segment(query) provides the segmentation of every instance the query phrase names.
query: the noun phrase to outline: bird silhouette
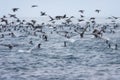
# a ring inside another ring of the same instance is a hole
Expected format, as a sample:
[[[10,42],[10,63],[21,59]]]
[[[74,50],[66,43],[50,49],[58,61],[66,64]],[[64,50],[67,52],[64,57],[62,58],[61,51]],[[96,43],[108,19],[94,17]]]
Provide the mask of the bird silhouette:
[[[79,16],[82,18],[85,16],[81,15]]]
[[[20,8],[12,8],[13,12],[15,12]]]
[[[2,18],[1,17],[1,22],[5,22],[7,26],[8,22],[6,19]]]
[[[31,21],[34,25],[36,22],[36,20],[31,20]]]
[[[33,5],[30,7],[34,8],[39,6],[38,5]]]
[[[46,13],[41,11],[40,14],[41,12],[41,16],[46,16],[47,14]]]
[[[17,44],[0,44],[2,46],[8,47],[10,50],[14,48],[12,47],[20,46]]]
[[[111,16],[115,19],[118,19],[120,17]]]
[[[7,18],[4,14],[3,18]]]
[[[16,22],[21,22],[21,20],[19,19],[17,19]]]
[[[73,21],[71,20],[70,18],[65,21],[69,24],[69,23]]]
[[[84,13],[84,10],[79,10],[79,12]]]
[[[50,16],[49,15],[50,20],[48,21],[53,21],[54,19]]]
[[[84,21],[84,19],[78,19],[78,22],[80,22]]]
[[[13,18],[17,19],[16,15],[14,14],[9,14],[10,17]]]
[[[73,16],[69,17],[72,18],[76,18]]]
[[[99,13],[101,10],[96,9],[95,12]]]
[[[83,38],[84,34],[87,30],[87,28],[90,26],[86,26],[83,31],[84,32],[80,33],[80,37]]]
[[[91,17],[90,20],[95,20],[95,17]]]
[[[92,33],[96,38],[99,37],[100,39],[101,36],[99,35],[102,35],[101,31],[100,31],[96,29],[94,29]]]
[[[63,16],[63,18],[68,18],[65,13]]]
[[[28,26],[32,26],[34,29],[34,25],[32,23],[28,22],[26,23]]]

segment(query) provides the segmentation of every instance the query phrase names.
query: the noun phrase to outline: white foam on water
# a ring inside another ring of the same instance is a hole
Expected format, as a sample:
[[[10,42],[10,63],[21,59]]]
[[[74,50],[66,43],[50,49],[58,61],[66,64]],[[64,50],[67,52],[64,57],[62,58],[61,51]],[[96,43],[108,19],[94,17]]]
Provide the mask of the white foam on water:
[[[103,37],[102,38],[106,40],[110,40],[110,38],[109,38],[105,36]]]
[[[22,49],[18,50],[18,52],[22,53],[26,52],[27,53],[31,53],[32,49],[28,50],[20,50]]]
[[[50,27],[48,28],[52,28],[54,27]]]
[[[18,52],[25,52],[25,50],[20,50],[22,49],[18,50]]]
[[[67,39],[67,41],[72,42],[72,43],[76,41],[75,39]]]
[[[26,52],[30,53],[33,49],[37,48],[37,46],[39,43],[40,42],[36,42],[34,46],[27,50],[18,50],[18,52]]]

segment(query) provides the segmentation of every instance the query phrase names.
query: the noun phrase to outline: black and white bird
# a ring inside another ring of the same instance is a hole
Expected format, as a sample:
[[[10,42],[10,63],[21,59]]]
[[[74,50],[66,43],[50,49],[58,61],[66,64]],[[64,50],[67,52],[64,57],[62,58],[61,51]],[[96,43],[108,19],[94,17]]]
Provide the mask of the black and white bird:
[[[53,17],[49,16],[50,20],[48,21],[53,21],[55,19]]]

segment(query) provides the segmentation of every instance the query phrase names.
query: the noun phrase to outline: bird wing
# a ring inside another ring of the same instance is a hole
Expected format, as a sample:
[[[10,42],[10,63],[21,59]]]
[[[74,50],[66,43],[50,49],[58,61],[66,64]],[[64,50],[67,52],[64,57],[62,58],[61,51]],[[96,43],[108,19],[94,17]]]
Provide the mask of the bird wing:
[[[51,16],[48,17],[52,20],[50,21],[54,20]]]

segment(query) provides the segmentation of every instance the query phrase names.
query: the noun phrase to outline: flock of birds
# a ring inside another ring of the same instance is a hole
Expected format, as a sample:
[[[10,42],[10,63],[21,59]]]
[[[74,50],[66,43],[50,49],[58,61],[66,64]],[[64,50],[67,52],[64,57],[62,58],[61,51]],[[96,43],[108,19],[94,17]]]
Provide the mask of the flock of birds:
[[[47,14],[45,13],[47,12],[40,12],[40,16],[45,16],[49,18],[49,19],[48,23],[37,23],[37,20],[34,20],[34,19],[28,22],[27,20],[18,18],[15,13],[15,12],[19,10],[19,8],[13,8],[12,10],[14,14],[12,14],[4,15],[4,16],[0,18],[0,39],[2,39],[0,42],[0,46],[4,46],[9,48],[10,50],[17,46],[20,46],[17,44],[18,45],[10,43],[9,44],[3,43],[1,43],[4,39],[6,36],[6,35],[11,37],[13,38],[18,37],[22,37],[16,35],[16,32],[19,32],[20,34],[24,33],[26,34],[21,36],[25,36],[23,37],[28,38],[28,36],[36,36],[43,40],[44,41],[49,41],[48,38],[49,40],[48,32],[42,29],[52,29],[49,35],[55,33],[68,39],[70,39],[75,36],[79,35],[81,37],[79,38],[84,38],[84,37],[88,32],[90,36],[91,35],[92,35],[96,38],[99,38],[103,40],[105,40],[105,42],[108,46],[110,49],[111,47],[111,42],[110,40],[103,37],[104,32],[105,33],[114,34],[116,29],[118,29],[120,27],[118,23],[115,21],[119,19],[119,17],[111,16],[113,17],[108,17],[108,19],[111,19],[112,25],[111,27],[111,24],[99,24],[96,22],[96,18],[94,17],[89,18],[87,21],[85,21],[84,10],[80,10],[78,11],[80,14],[80,18],[76,20],[78,21],[77,24],[74,24],[72,20],[72,19],[76,17],[72,16],[68,17],[66,14],[58,16],[53,17]],[[40,48],[43,43],[39,42],[35,45],[35,47]],[[34,46],[33,42],[35,41],[29,40],[28,44],[29,44]],[[118,48],[118,44],[116,43],[112,43],[113,44],[114,44],[116,51]],[[102,11],[97,9],[94,11],[99,14]],[[56,24],[57,21],[61,21],[59,20],[65,20],[60,23],[61,24]],[[64,47],[68,46],[67,45],[67,41],[64,41]],[[37,5],[32,5],[31,8],[39,7]],[[80,23],[85,22],[85,24],[83,25]],[[9,21],[9,19],[12,19],[12,21]],[[33,48],[29,49],[32,50]]]

